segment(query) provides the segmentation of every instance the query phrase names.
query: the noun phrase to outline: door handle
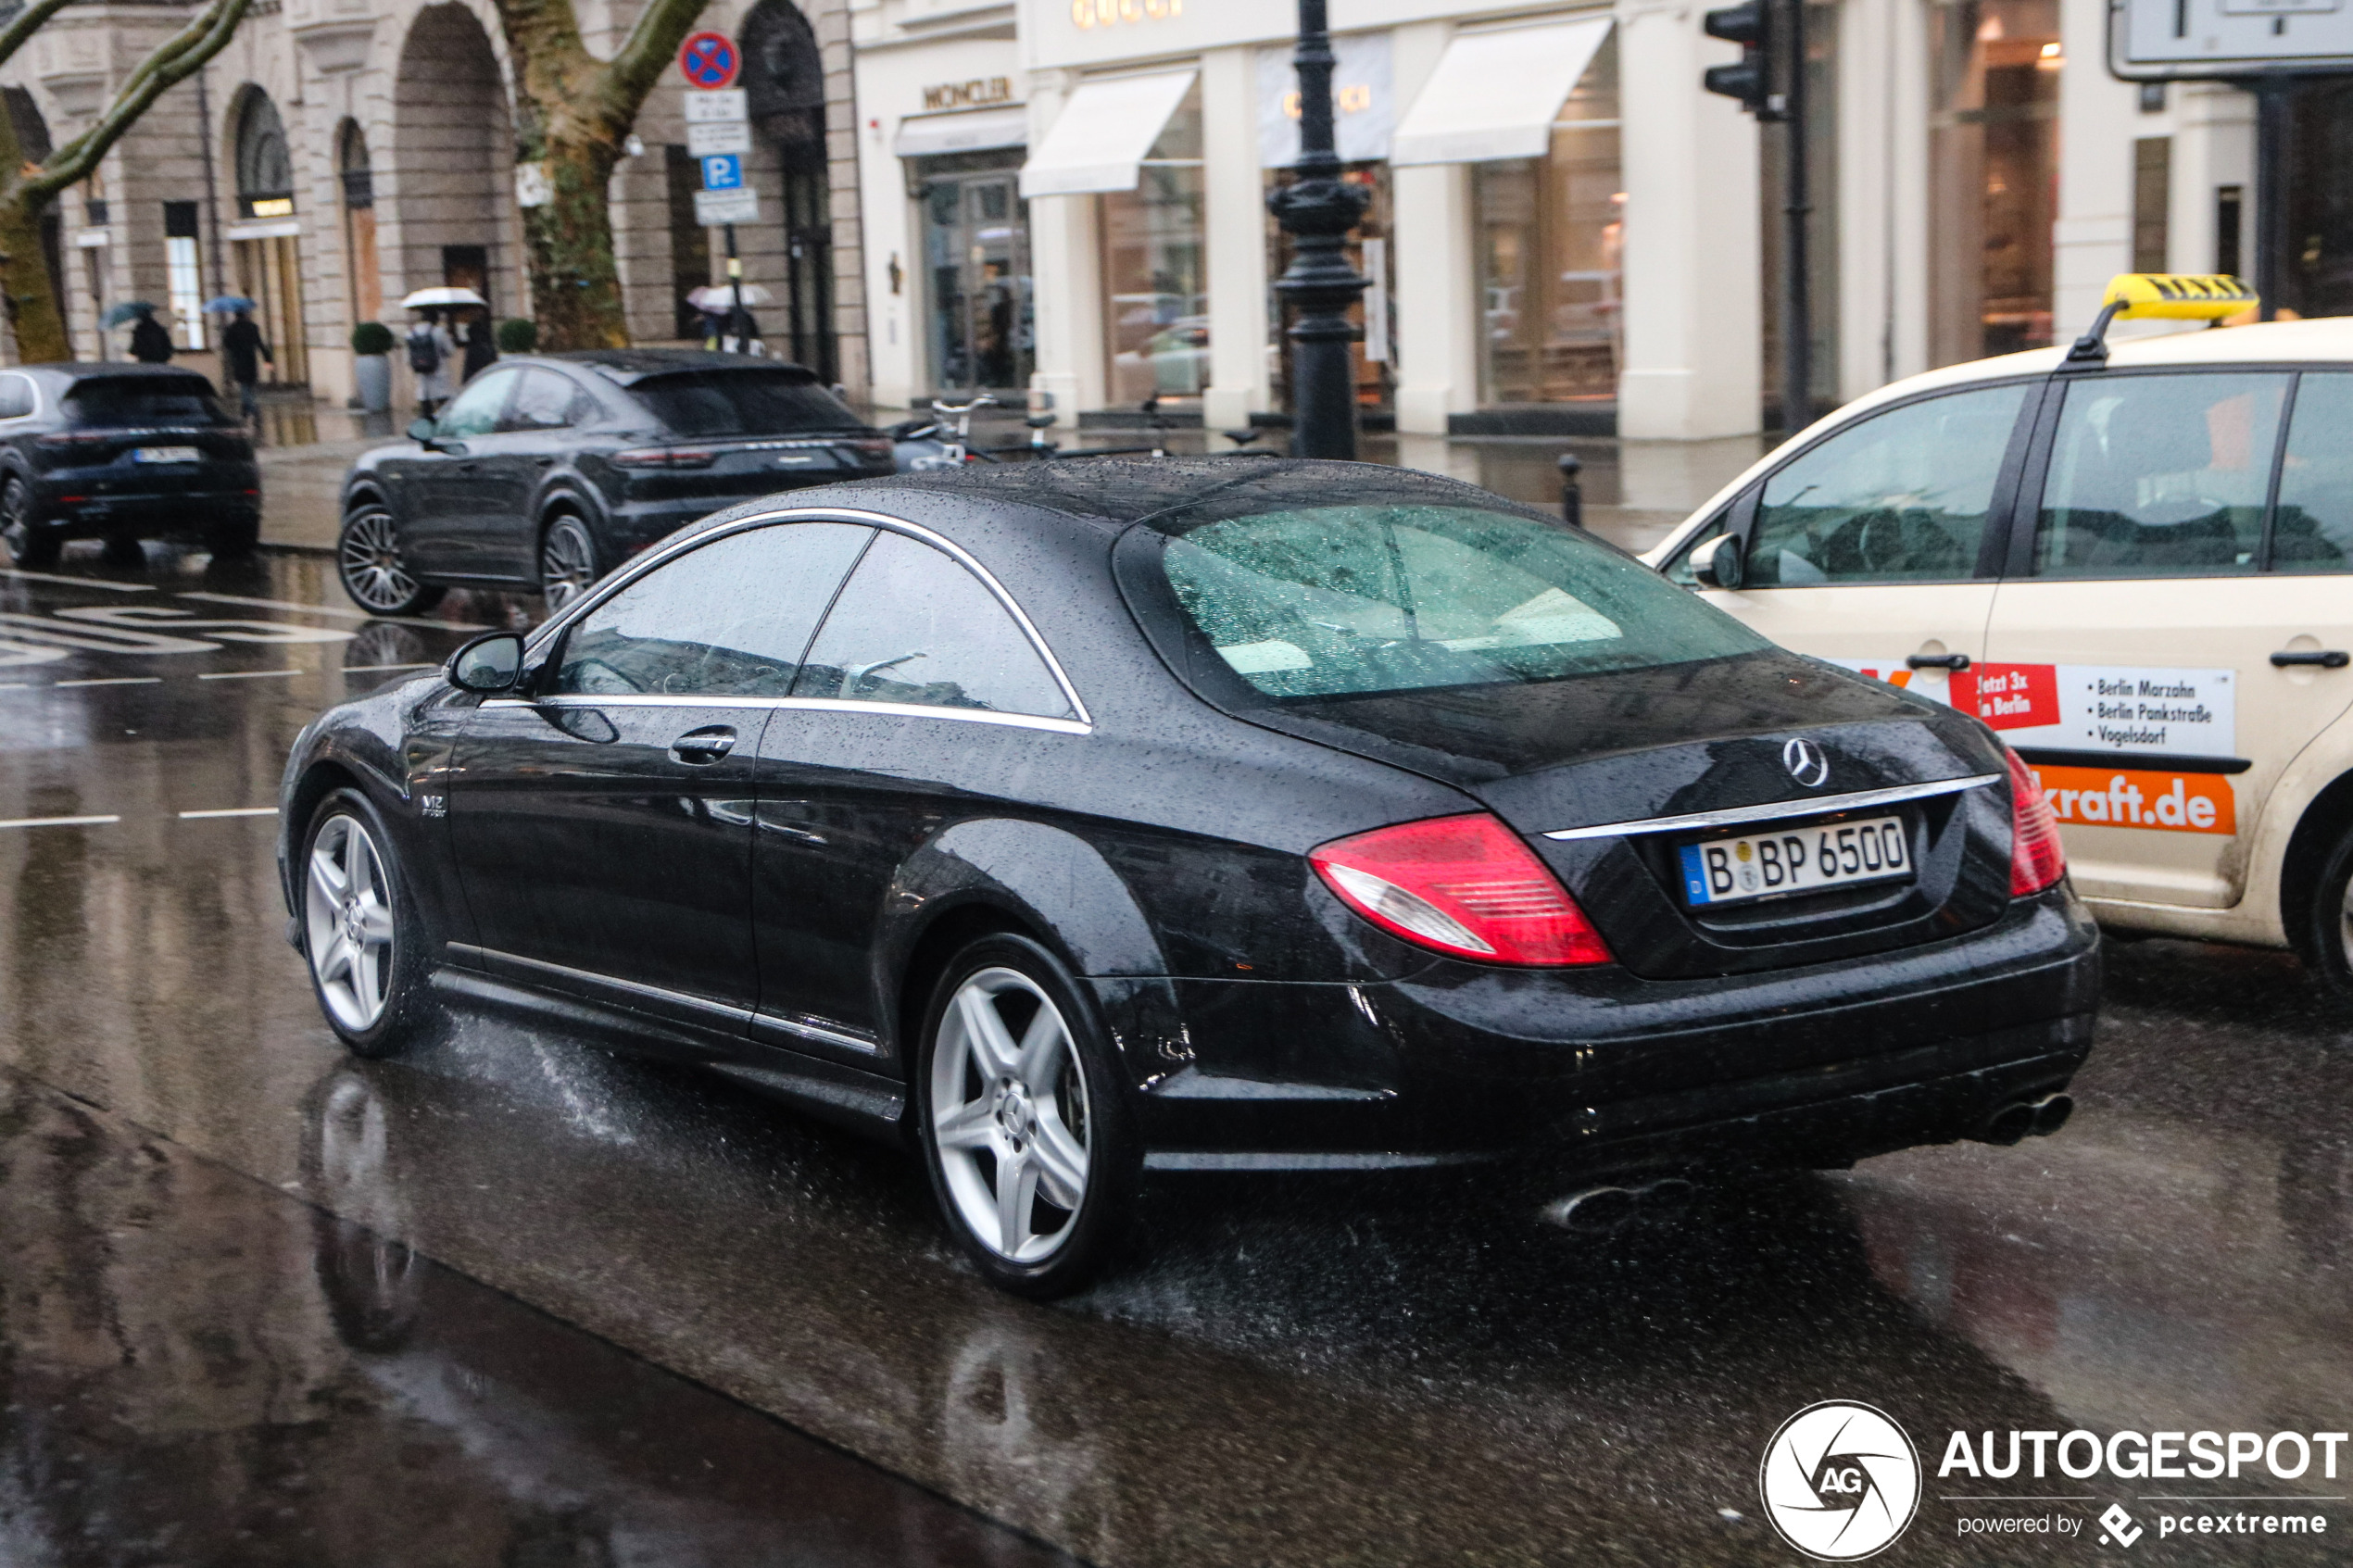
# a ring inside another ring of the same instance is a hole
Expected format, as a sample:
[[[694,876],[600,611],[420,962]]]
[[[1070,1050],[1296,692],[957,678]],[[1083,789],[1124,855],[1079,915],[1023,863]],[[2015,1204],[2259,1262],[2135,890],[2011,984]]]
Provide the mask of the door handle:
[[[2270,657],[2270,663],[2278,668],[2316,667],[2329,669],[2342,669],[2353,662],[2353,656],[2343,650],[2294,650],[2274,652]]]
[[[1939,669],[1957,672],[1970,669],[1971,659],[1965,654],[1951,653],[1942,655],[1914,654],[1907,657],[1906,665],[1910,670]]]
[[[717,762],[732,749],[736,738],[736,731],[724,726],[711,726],[689,732],[678,737],[671,744],[670,750],[679,761],[691,765],[707,765]]]
[[[552,456],[539,456],[534,458],[535,465],[544,468],[552,466],[557,459]]]

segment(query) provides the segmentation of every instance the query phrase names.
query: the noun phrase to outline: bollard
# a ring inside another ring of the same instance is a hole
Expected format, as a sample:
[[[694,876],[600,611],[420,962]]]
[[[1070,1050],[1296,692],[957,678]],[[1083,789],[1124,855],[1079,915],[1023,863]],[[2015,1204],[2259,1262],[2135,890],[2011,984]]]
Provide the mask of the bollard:
[[[1581,498],[1579,478],[1583,464],[1573,453],[1565,453],[1556,460],[1562,482],[1562,508],[1565,521],[1569,527],[1582,530],[1583,526]]]

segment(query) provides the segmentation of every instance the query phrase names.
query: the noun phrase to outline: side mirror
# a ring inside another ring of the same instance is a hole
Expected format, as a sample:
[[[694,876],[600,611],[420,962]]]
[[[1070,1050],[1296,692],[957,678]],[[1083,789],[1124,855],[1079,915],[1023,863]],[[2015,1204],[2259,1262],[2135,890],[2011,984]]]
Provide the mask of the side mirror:
[[[1703,587],[1720,590],[1737,590],[1742,585],[1743,570],[1742,542],[1737,535],[1725,533],[1699,546],[1691,558],[1693,579]]]
[[[522,668],[524,643],[521,633],[503,630],[480,636],[462,646],[450,659],[447,668],[447,678],[459,688],[470,692],[488,694],[509,691],[516,685]]]

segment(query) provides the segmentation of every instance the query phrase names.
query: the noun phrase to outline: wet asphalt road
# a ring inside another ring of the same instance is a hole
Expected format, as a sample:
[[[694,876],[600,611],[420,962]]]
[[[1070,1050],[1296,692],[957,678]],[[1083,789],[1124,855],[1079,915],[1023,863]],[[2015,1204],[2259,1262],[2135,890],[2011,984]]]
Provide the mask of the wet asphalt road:
[[[2077,1562],[2102,1555],[2092,1517],[2151,1485],[2099,1480],[2072,1486],[2076,1540],[1961,1538],[1959,1493],[2051,1491],[2030,1482],[1939,1483],[1932,1466],[1952,1429],[2345,1430],[2353,1404],[2353,1034],[2287,958],[2158,942],[2112,948],[2109,1006],[2068,1129],[2013,1149],[1954,1146],[1716,1192],[1609,1237],[1573,1237],[1535,1220],[1552,1187],[1532,1177],[1188,1179],[1151,1191],[1137,1250],[1109,1284],[1055,1308],[995,1296],[948,1248],[914,1163],[711,1081],[485,1018],[460,1017],[433,1048],[386,1064],[347,1060],[319,1019],[273,884],[271,817],[208,814],[268,809],[292,735],[324,703],[446,653],[472,627],[528,617],[526,602],[453,595],[434,623],[370,623],[346,610],[317,557],[216,567],[152,550],[146,569],[110,573],[76,554],[54,578],[0,574],[0,1563],[1033,1563],[1069,1554],[1100,1563],[1798,1562],[1758,1517],[1756,1464],[1776,1426],[1816,1399],[1855,1398],[1889,1411],[1928,1452],[1927,1500],[1888,1562]],[[2160,1541],[2152,1531],[2131,1553],[2150,1562],[2344,1562],[2343,1538]],[[2353,1485],[2263,1479],[2224,1491],[2338,1496]]]

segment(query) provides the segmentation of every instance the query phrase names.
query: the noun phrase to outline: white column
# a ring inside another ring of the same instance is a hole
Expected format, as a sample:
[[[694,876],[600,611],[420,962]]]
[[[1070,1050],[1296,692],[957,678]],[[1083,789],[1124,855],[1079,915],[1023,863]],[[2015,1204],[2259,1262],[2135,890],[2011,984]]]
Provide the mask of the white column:
[[[1211,432],[1245,426],[1252,411],[1269,408],[1266,351],[1269,340],[1266,212],[1258,151],[1254,47],[1210,50],[1202,58],[1210,381],[1202,402],[1204,424]]]
[[[1927,368],[1927,53],[1920,7],[1912,0],[1852,0],[1840,9],[1837,206],[1841,296],[1839,396],[1846,400]]]
[[[2065,62],[2059,89],[2058,214],[2054,226],[2053,337],[2056,343],[2069,343],[2091,325],[2110,276],[2132,270],[2132,208],[2134,182],[2133,141],[2142,132],[2135,85],[2118,81],[2105,69],[2107,0],[2061,0],[2060,26]],[[2128,325],[2115,332],[2120,339],[2142,329]]]
[[[1398,367],[1395,409],[1399,432],[1444,435],[1450,413],[1472,410],[1478,404],[1478,284],[1476,273],[1470,169],[1462,165],[1399,166],[1391,169]],[[1443,22],[1398,27],[1392,34],[1393,100],[1401,119],[1441,58],[1453,28]]]
[[[1699,90],[1704,67],[1737,58],[1734,46],[1704,37],[1695,11],[1665,0],[1623,0],[1617,9],[1621,75],[1622,173],[1626,193],[1624,367],[1619,384],[1618,433],[1628,439],[1701,439],[1755,432],[1760,423],[1761,338],[1758,156],[1755,125],[1730,99]]]
[[[1036,365],[1031,387],[1052,395],[1059,423],[1075,427],[1079,411],[1102,408],[1106,393],[1102,286],[1095,195],[1038,196],[1027,204],[1035,288]],[[1032,73],[1029,104],[1029,146],[1039,146],[1076,82],[1076,74],[1048,69]]]
[[[906,165],[890,151],[900,117],[872,109],[859,123],[866,326],[873,400],[877,409],[907,409],[917,395],[930,391],[931,370],[921,351],[921,295],[926,278],[920,250],[925,240],[914,203],[908,198]],[[859,101],[872,105],[900,102],[894,90],[904,72],[893,56],[858,56]]]

